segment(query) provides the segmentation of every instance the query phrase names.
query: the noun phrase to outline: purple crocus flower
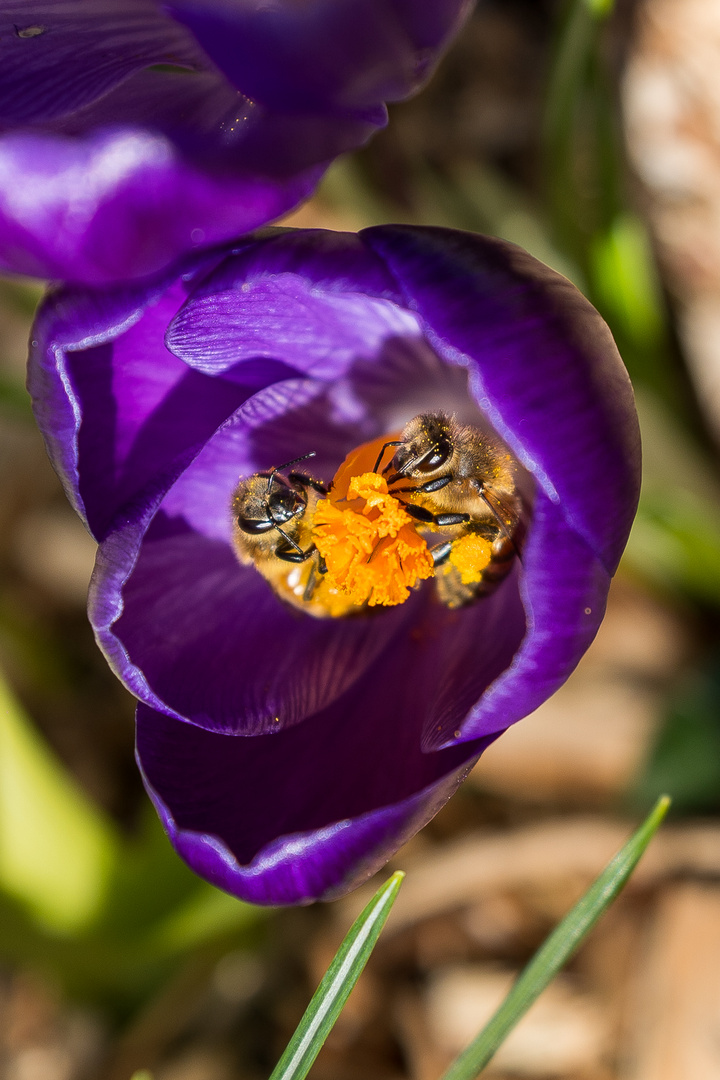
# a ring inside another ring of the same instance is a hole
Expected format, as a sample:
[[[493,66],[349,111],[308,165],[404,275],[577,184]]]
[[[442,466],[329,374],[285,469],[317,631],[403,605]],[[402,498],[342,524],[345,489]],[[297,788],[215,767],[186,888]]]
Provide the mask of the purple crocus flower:
[[[439,809],[497,734],[536,708],[566,679],[596,633],[636,505],[639,482],[639,438],[630,384],[608,329],[598,314],[570,283],[510,243],[443,229],[385,225],[354,234],[269,229],[152,283],[100,293],[66,289],[48,297],[35,327],[29,385],[52,458],[76,507],[100,542],[89,611],[99,642],[119,676],[138,698],[137,754],[147,788],[177,850],[197,872],[232,893],[257,903],[292,903],[337,896],[366,878]],[[329,481],[350,449],[394,430],[423,410],[441,410],[494,427],[533,480],[533,511],[521,559],[493,594],[457,611],[440,605],[428,581],[399,606],[345,619],[313,618],[282,603],[253,566],[241,566],[232,552],[230,502],[239,478],[315,451],[312,473]]]
[[[469,9],[467,0],[276,0],[98,0],[10,0],[0,14],[0,270],[89,283],[116,282],[155,273],[186,252],[227,241],[286,212],[309,194],[327,164],[339,153],[363,144],[386,120],[386,102],[404,98],[420,87]]]

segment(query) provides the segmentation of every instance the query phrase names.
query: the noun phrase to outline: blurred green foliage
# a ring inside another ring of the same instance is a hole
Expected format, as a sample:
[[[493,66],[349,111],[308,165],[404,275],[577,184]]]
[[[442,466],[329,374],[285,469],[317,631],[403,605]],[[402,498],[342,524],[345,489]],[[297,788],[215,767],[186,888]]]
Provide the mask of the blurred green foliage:
[[[139,836],[125,838],[82,793],[37,734],[5,684],[0,685],[0,955],[52,970],[70,992],[124,1010],[135,1006],[157,987],[189,952],[222,943],[224,947],[250,941],[264,911],[241,903],[198,879],[175,854],[149,806]]]
[[[705,668],[692,673],[676,688],[651,756],[633,791],[633,801],[643,808],[651,803],[660,791],[672,786],[674,810],[683,813],[717,813],[720,809],[720,655],[715,655]]]
[[[644,449],[643,486],[637,515],[623,564],[669,599],[680,599],[698,611],[706,622],[710,655],[699,653],[695,669],[674,692],[650,757],[631,797],[644,808],[664,790],[671,793],[675,812],[717,811],[720,807],[720,670],[716,656],[720,609],[720,483],[717,454],[699,425],[699,412],[672,348],[667,313],[647,233],[641,221],[628,210],[625,163],[619,126],[619,109],[604,52],[603,24],[613,5],[576,0],[569,7],[550,83],[545,122],[546,194],[551,234],[562,251],[575,260],[587,282],[586,293],[607,319],[636,387]]]
[[[52,758],[42,741],[31,728],[5,685],[0,683],[0,882],[7,893],[24,903],[40,927],[58,934],[67,934],[81,931],[97,917],[107,891],[109,878],[117,855],[117,841],[110,826],[97,811],[91,809],[69,777]]]
[[[648,392],[640,392],[637,397],[643,442],[643,484],[638,512],[624,558],[624,565],[671,600],[676,599],[699,606],[704,611],[720,611],[720,484],[713,462],[660,400]]]

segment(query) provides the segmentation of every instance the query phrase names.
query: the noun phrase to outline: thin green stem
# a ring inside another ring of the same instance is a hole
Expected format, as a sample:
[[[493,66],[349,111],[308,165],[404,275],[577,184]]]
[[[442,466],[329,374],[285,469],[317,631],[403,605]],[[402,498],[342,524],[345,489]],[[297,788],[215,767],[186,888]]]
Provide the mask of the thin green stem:
[[[587,892],[556,928],[522,972],[505,1000],[477,1037],[443,1075],[442,1080],[474,1080],[489,1061],[509,1033],[578,947],[584,937],[620,892],[665,816],[670,804],[670,798],[664,795],[658,801],[648,817],[623,848],[612,860]]]

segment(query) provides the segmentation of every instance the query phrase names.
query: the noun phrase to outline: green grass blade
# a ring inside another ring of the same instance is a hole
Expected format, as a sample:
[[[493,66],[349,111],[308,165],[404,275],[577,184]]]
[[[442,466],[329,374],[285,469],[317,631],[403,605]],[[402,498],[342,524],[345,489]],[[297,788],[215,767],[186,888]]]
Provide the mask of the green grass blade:
[[[504,1002],[472,1043],[451,1065],[440,1080],[473,1080],[490,1060],[505,1038],[578,947],[584,937],[620,892],[662,821],[670,804],[670,799],[663,795],[640,827],[544,943],[520,975]]]
[[[404,874],[398,871],[384,884],[354,922],[321,982],[278,1064],[269,1080],[302,1080],[307,1074],[367,962],[396,898]]]

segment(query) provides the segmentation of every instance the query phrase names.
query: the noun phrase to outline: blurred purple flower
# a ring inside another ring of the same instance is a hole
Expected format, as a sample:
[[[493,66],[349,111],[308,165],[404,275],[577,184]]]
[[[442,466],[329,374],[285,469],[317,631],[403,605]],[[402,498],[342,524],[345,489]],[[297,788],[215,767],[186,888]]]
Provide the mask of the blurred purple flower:
[[[286,212],[309,194],[325,167],[337,154],[363,144],[386,120],[385,102],[404,98],[420,87],[469,9],[469,0],[275,0],[90,0],[10,0],[0,14],[0,270],[91,283],[121,281],[155,273],[186,252],[227,241]]]
[[[147,285],[101,293],[67,289],[51,295],[37,319],[29,383],[49,451],[75,505],[101,543],[89,608],[97,638],[117,673],[139,699],[137,753],[147,787],[175,847],[196,871],[232,893],[258,903],[290,903],[340,894],[366,878],[438,810],[496,735],[539,705],[566,679],[596,633],[636,505],[639,482],[639,441],[631,388],[607,326],[570,283],[511,244],[443,229],[385,226],[355,234],[270,230],[248,237],[238,249]],[[231,548],[229,503],[237,478],[316,450],[313,472],[329,480],[350,448],[396,428],[419,411],[438,409],[492,423],[534,479],[534,510],[521,562],[493,595],[459,611],[443,608],[426,584],[403,605],[366,618],[314,619],[284,606],[253,568],[239,566]]]

